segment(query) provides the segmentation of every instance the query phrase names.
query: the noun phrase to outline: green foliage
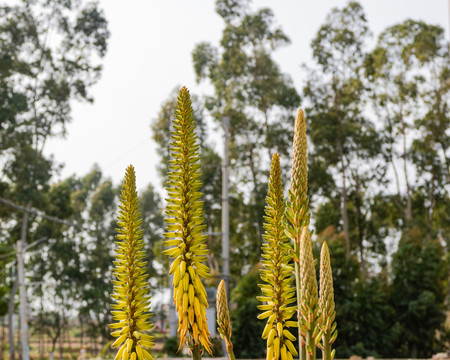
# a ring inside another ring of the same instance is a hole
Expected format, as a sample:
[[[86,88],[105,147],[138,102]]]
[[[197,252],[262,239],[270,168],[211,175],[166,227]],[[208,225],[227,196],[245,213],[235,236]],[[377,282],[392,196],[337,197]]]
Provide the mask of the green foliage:
[[[446,130],[449,120],[448,103],[443,97],[449,90],[447,80],[449,76],[448,47],[441,27],[410,19],[385,29],[379,36],[376,48],[366,58],[366,75],[373,85],[372,94],[377,111],[383,118],[383,133],[386,144],[386,156],[395,175],[398,195],[401,196],[400,183],[404,182],[406,186],[405,201],[399,205],[403,212],[403,220],[405,224],[412,224],[413,212],[412,202],[416,184],[425,188],[430,197],[429,217],[432,223],[434,208],[439,204],[435,199],[441,196],[440,189],[444,182],[448,182],[448,165],[446,175],[443,174],[444,164],[448,164],[448,147],[443,149],[449,138]],[[408,170],[411,162],[415,164],[424,181],[422,184],[414,179]],[[403,167],[397,170],[396,159],[401,159]],[[419,136],[414,135],[413,127],[420,129]],[[422,105],[427,115],[423,116]]]
[[[71,101],[75,99],[83,101],[93,101],[88,92],[90,88],[98,79],[101,72],[100,60],[105,55],[109,34],[106,21],[97,4],[80,1],[22,1],[0,5],[0,156],[2,180],[0,187],[0,195],[22,206],[30,206],[60,219],[81,216],[71,202],[71,195],[77,185],[73,178],[51,185],[52,176],[60,170],[52,159],[45,155],[44,149],[48,139],[58,135],[65,135],[66,124],[71,120]],[[32,269],[32,280],[38,281],[47,280],[53,285],[36,290],[46,298],[45,303],[58,310],[60,329],[55,333],[54,342],[58,338],[66,325],[65,313],[84,304],[85,296],[88,291],[95,293],[96,301],[89,308],[90,314],[96,314],[102,321],[91,321],[104,330],[104,310],[109,305],[101,300],[107,297],[107,292],[94,280],[100,277],[97,266],[86,269],[83,263],[89,261],[89,255],[82,243],[79,229],[53,222],[39,216],[31,216],[26,233],[26,242],[38,241],[38,245],[29,250],[30,258],[27,265]],[[8,225],[6,240],[1,246],[12,247],[19,237],[22,214],[16,210],[2,205],[1,215]],[[89,270],[96,275],[84,276]],[[96,305],[101,307],[102,315]]]
[[[374,125],[364,114],[364,104],[367,97],[367,88],[364,75],[364,62],[365,58],[364,47],[368,32],[368,27],[364,11],[358,2],[349,2],[345,7],[332,9],[311,44],[316,66],[309,70],[308,79],[304,91],[305,97],[309,100],[311,105],[306,111],[308,115],[308,130],[313,146],[312,160],[313,168],[311,184],[318,193],[310,193],[313,197],[324,193],[327,199],[327,206],[336,206],[331,212],[335,220],[338,211],[340,211],[340,222],[345,234],[346,242],[346,257],[349,261],[351,251],[355,248],[359,249],[362,272],[366,272],[364,243],[373,240],[367,232],[368,214],[370,213],[369,202],[367,198],[370,181],[376,181],[382,183],[385,172],[384,164],[380,155],[381,142]],[[356,201],[350,198],[352,192]],[[320,224],[323,219],[316,219]]]
[[[106,21],[101,10],[93,3],[70,1],[49,3],[45,1],[33,1],[25,0],[12,6],[4,5],[0,6],[1,59],[0,76],[0,103],[5,105],[6,113],[2,113],[1,142],[3,148],[14,147],[15,136],[28,131],[33,136],[32,147],[40,154],[48,137],[65,133],[65,125],[70,119],[70,99],[93,101],[88,92],[89,87],[96,82],[101,70],[98,58],[105,56],[109,34]]]
[[[429,236],[416,226],[403,235],[392,262],[393,279],[392,290],[392,302],[397,315],[396,324],[400,329],[397,347],[397,356],[425,357],[432,353],[435,343],[435,332],[441,329],[445,315],[443,305],[446,294],[444,284],[448,276],[448,264],[446,264],[442,245],[440,241]]]
[[[169,357],[178,357],[179,341],[177,336],[172,336],[174,337],[169,337],[164,340],[163,352]]]
[[[263,358],[265,355],[265,349],[264,342],[261,341],[260,334],[262,334],[264,327],[264,323],[256,318],[260,313],[257,307],[260,303],[256,298],[261,292],[257,284],[260,278],[258,266],[253,268],[241,278],[233,289],[231,296],[231,320],[233,327],[232,341],[236,358],[246,359],[253,358]]]

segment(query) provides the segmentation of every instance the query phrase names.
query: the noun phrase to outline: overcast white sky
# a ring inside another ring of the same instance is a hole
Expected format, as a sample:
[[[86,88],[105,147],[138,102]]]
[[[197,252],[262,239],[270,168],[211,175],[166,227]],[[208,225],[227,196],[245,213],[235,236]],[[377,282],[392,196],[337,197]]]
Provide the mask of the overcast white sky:
[[[72,174],[83,175],[88,172],[94,163],[98,163],[106,176],[110,176],[117,185],[121,181],[126,167],[131,163],[136,167],[138,188],[142,189],[150,182],[158,186],[160,182],[155,168],[159,160],[156,153],[149,124],[157,115],[161,104],[178,84],[185,85],[194,93],[201,95],[209,88],[196,85],[191,58],[191,52],[197,42],[209,41],[217,46],[224,25],[221,18],[214,12],[215,0],[172,0],[158,1],[140,0],[120,1],[104,0],[99,2],[104,10],[109,23],[111,34],[108,52],[103,62],[104,68],[101,79],[91,90],[95,104],[73,103],[73,121],[68,126],[67,139],[53,139],[48,144],[45,152],[53,154],[56,160],[65,164],[61,177],[66,177]],[[311,62],[310,43],[331,8],[345,6],[346,0],[253,0],[253,8],[270,7],[274,12],[277,22],[291,39],[291,45],[277,51],[275,57],[283,72],[289,73],[300,93],[304,78],[300,64]],[[375,36],[387,26],[412,18],[443,26],[448,37],[448,27],[449,17],[448,0],[366,0],[361,2],[366,12],[369,25]]]

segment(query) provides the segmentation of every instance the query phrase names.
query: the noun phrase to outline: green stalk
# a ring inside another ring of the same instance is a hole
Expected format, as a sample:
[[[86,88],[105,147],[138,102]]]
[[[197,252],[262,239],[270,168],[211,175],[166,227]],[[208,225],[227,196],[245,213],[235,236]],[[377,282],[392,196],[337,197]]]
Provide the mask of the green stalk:
[[[301,303],[301,295],[300,271],[299,262],[295,261],[294,263],[295,277],[296,286],[297,300],[297,318],[300,319],[299,311]],[[306,360],[306,348],[305,344],[302,340],[301,332],[299,323],[298,330],[298,340],[300,352],[299,357],[300,360]],[[299,260],[299,242],[294,241],[294,251],[295,255]]]
[[[194,344],[194,346],[192,348],[192,359],[195,360],[201,360],[202,358],[202,350],[200,344]]]
[[[323,360],[332,360],[331,351],[330,336],[328,333],[327,335],[323,337],[325,346],[323,347],[322,352],[322,356]]]

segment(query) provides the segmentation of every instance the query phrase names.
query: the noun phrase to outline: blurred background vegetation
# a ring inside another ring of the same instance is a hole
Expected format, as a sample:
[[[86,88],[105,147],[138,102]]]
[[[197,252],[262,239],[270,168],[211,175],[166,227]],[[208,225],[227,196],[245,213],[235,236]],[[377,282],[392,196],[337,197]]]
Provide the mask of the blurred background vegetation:
[[[263,212],[271,154],[278,152],[282,159],[284,184],[288,184],[290,155],[295,111],[303,103],[308,123],[309,151],[309,191],[315,252],[326,239],[331,253],[339,334],[336,345],[338,359],[352,355],[384,357],[426,357],[450,347],[449,301],[450,197],[450,82],[449,47],[442,27],[411,19],[384,29],[369,46],[370,31],[363,8],[357,1],[331,10],[311,43],[314,61],[305,71],[304,87],[296,90],[289,75],[282,72],[272,54],[290,42],[269,8],[251,10],[246,0],[216,0],[216,11],[225,23],[220,44],[198,43],[191,53],[197,81],[210,84],[213,96],[192,96],[201,146],[206,220],[210,233],[221,232],[221,154],[207,139],[212,135],[206,121],[212,120],[219,129],[224,115],[230,117],[230,176],[231,304],[235,352],[238,358],[264,358],[264,343],[260,338],[264,321],[257,320],[258,266],[261,252]],[[23,0],[14,5],[0,5],[0,357],[19,356],[8,337],[9,320],[18,308],[15,245],[21,236],[34,246],[27,249],[26,262],[33,358],[48,357],[48,353],[59,351],[61,357],[76,357],[84,345],[89,356],[110,357],[108,325],[116,210],[120,184],[113,184],[97,165],[86,175],[75,175],[57,182],[53,179],[61,166],[43,151],[48,140],[65,132],[71,117],[71,100],[92,101],[89,90],[99,79],[109,36],[107,20],[97,4],[67,0]],[[159,192],[150,184],[140,195],[153,294],[160,293],[168,286],[168,261],[161,255],[164,202]],[[165,182],[169,158],[170,124],[176,100],[176,88],[149,126],[161,160],[159,175]],[[221,243],[211,234],[209,264],[216,276],[221,274]],[[153,311],[162,339],[167,335],[167,304],[159,303]],[[170,355],[177,341],[170,339],[165,346]],[[27,207],[33,210],[28,219],[22,210]],[[38,345],[45,338],[45,350]]]

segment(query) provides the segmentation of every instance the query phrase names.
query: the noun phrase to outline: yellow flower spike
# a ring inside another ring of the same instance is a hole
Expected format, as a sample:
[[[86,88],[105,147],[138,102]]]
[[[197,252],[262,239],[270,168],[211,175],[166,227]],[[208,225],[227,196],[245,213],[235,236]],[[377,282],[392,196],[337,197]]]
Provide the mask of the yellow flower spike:
[[[280,160],[278,154],[273,154],[269,182],[269,188],[266,200],[264,227],[265,231],[262,258],[261,262],[264,268],[260,270],[261,279],[266,283],[260,285],[263,295],[258,299],[264,303],[257,308],[264,311],[257,318],[262,319],[268,318],[265,328],[262,335],[264,340],[267,336],[268,360],[272,360],[273,355],[278,359],[280,355],[280,347],[284,348],[285,337],[283,331],[289,327],[288,321],[295,312],[295,307],[288,305],[294,302],[295,290],[292,285],[293,279],[290,275],[293,271],[290,262],[291,245],[285,233],[285,204],[281,179]]]
[[[110,334],[117,338],[111,347],[120,347],[115,358],[125,360],[135,360],[136,356],[137,342],[136,334],[153,327],[149,320],[150,297],[148,295],[146,266],[142,259],[146,257],[142,236],[143,231],[140,227],[141,221],[135,182],[136,182],[134,168],[130,165],[126,170],[119,206],[117,243],[115,267],[113,272],[118,281],[113,281],[114,287],[114,292],[111,296],[115,301],[111,308],[120,310],[111,310],[112,318],[118,322],[108,325],[112,329],[117,329]]]
[[[231,341],[232,330],[228,306],[228,302],[226,293],[226,289],[224,280],[222,279],[219,284],[217,292],[216,300],[217,318],[217,322],[219,326],[218,330],[222,338],[226,343],[226,349],[229,356],[230,360],[235,360],[235,357],[233,349],[233,345]]]
[[[308,205],[309,202],[307,194],[308,187],[307,176],[307,146],[306,123],[303,111],[299,109],[296,117],[295,124],[293,144],[292,170],[290,190],[289,191],[289,200],[286,210],[286,217],[288,221],[286,232],[289,237],[292,240],[294,247],[293,257],[294,263],[296,288],[297,292],[297,299],[298,319],[300,322],[301,294],[301,289],[300,285],[302,281],[300,274],[300,267],[299,262],[302,255],[300,248],[301,233],[304,227],[308,228],[310,216]],[[299,344],[300,350],[300,360],[306,360],[306,344],[298,325]]]
[[[316,352],[316,338],[318,331],[317,320],[318,322],[318,289],[311,242],[310,233],[305,225],[301,234],[300,251],[302,255],[300,259],[300,276],[302,280],[300,293],[301,297],[300,321],[302,335],[306,345],[306,359],[314,360]]]
[[[320,292],[319,305],[320,315],[318,321],[318,326],[322,335],[320,340],[322,340],[321,347],[323,356],[323,360],[332,360],[334,356],[332,352],[331,346],[337,337],[336,322],[334,322],[335,314],[334,292],[333,287],[333,282],[329,251],[326,241],[322,245],[320,260]]]
[[[184,86],[179,92],[171,136],[170,152],[171,156],[169,178],[167,190],[169,195],[167,199],[166,216],[167,232],[163,235],[167,238],[165,245],[170,247],[163,252],[176,260],[180,258],[178,266],[172,265],[171,269],[174,273],[174,298],[179,320],[178,327],[178,333],[180,337],[180,350],[187,339],[192,352],[194,359],[201,359],[202,351],[201,344],[211,354],[211,343],[204,308],[208,306],[206,292],[199,276],[209,277],[209,268],[203,264],[208,253],[205,243],[206,237],[201,233],[205,230],[203,204],[200,199],[203,194],[199,191],[201,187],[199,157],[198,152],[199,148],[189,92]],[[199,334],[193,332],[196,323]],[[189,310],[189,304],[193,304],[194,311]],[[193,325],[188,321],[193,320]],[[191,285],[194,291],[190,290]]]

